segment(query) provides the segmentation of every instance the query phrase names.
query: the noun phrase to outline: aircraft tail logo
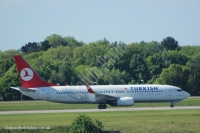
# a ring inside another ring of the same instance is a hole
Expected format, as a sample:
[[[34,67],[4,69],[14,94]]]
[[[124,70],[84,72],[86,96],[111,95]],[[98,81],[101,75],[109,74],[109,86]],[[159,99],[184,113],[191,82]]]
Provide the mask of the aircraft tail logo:
[[[33,77],[33,71],[29,68],[26,68],[22,69],[20,73],[20,77],[25,81],[28,81],[32,79]]]

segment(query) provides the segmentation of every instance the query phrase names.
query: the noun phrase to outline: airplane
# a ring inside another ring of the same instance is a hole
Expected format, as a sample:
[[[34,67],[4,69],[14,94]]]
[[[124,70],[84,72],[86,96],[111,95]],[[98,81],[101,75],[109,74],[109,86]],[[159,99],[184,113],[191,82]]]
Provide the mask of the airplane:
[[[72,104],[83,104],[87,103],[92,104],[99,104],[97,109],[106,109],[108,104],[112,106],[133,106],[135,103],[146,102],[152,103],[153,102],[171,102],[170,107],[173,108],[175,103],[177,103],[184,99],[188,98],[190,95],[188,92],[184,91],[180,88],[174,86],[168,85],[143,84],[131,85],[90,85],[85,81],[85,85],[79,86],[62,86],[44,81],[34,70],[24,59],[21,55],[14,55],[14,57],[16,64],[22,87],[10,87],[13,89],[20,91],[24,95],[31,97],[31,98],[54,102]]]

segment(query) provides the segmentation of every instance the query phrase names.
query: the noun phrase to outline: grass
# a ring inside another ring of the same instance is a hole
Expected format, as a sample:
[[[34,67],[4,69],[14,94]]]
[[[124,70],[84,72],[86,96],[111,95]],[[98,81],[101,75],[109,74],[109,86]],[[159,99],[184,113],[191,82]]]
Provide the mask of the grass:
[[[139,111],[105,112],[101,112],[79,113],[67,113],[49,114],[51,113],[45,114],[23,114],[1,115],[0,118],[0,132],[9,131],[3,128],[6,126],[14,126],[12,127],[20,126],[24,126],[28,127],[32,126],[45,127],[49,127],[51,130],[41,130],[41,132],[56,132],[54,131],[61,132],[66,131],[68,127],[75,118],[80,114],[84,114],[92,118],[92,120],[99,119],[104,125],[106,130],[119,130],[123,133],[141,132],[154,133],[160,133],[177,132],[181,133],[183,132],[192,133],[196,133],[200,132],[200,110],[163,110],[159,111]],[[23,131],[11,130],[13,132],[21,132]]]
[[[186,133],[196,133],[200,132],[200,110],[195,109],[193,110],[177,110],[141,111],[107,112],[101,112],[79,113],[61,113],[53,114],[49,113],[45,114],[18,114],[4,115],[0,115],[0,132],[7,133],[13,133],[40,132],[38,133],[47,132],[67,132],[70,125],[75,118],[80,114],[84,114],[92,118],[93,120],[96,119],[100,120],[104,125],[106,130],[119,130],[123,133],[130,133],[134,132],[141,133],[139,132],[152,133],[167,133],[171,132]],[[65,104],[49,102],[39,101],[16,101],[14,102],[0,102],[0,111],[28,110],[37,110],[74,109],[88,109],[97,108],[97,105],[81,104]],[[200,106],[200,97],[191,97],[186,99],[175,105],[176,106]],[[142,107],[148,107],[169,106],[170,103],[135,103],[135,105],[129,108]],[[25,127],[48,127],[51,129],[45,130],[13,130],[3,129],[8,126],[9,127]],[[108,106],[108,108],[114,108],[112,107]]]
[[[57,103],[42,101],[17,101],[13,102],[0,102],[0,111],[11,111],[28,110],[55,110],[72,109],[92,109],[97,108],[97,105],[87,104],[67,104]],[[175,104],[175,106],[200,106],[200,97],[193,97],[186,99],[182,101],[179,103]],[[135,103],[135,105],[134,106],[130,106],[130,108],[139,107],[157,107],[164,106],[168,106],[171,104],[168,102],[166,103]],[[112,107],[108,105],[108,108],[114,108]]]

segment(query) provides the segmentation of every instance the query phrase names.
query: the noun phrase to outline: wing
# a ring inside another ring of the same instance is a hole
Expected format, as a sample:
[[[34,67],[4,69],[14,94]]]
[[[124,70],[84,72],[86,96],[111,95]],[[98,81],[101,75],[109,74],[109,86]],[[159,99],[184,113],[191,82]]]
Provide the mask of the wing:
[[[119,97],[112,96],[110,95],[97,93],[94,91],[93,90],[87,82],[85,82],[85,84],[87,88],[88,92],[94,95],[95,95],[96,100],[98,101],[99,100],[106,100],[104,101],[109,100],[115,100]]]

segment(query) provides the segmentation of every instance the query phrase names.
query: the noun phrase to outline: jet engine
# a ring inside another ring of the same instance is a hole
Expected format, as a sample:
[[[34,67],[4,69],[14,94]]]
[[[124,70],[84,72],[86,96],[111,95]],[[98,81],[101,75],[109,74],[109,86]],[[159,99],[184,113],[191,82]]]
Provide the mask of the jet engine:
[[[117,98],[117,100],[112,102],[112,103],[109,104],[112,106],[133,106],[134,105],[134,101],[133,97],[119,97],[121,98]]]

